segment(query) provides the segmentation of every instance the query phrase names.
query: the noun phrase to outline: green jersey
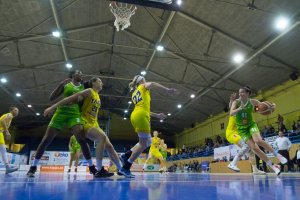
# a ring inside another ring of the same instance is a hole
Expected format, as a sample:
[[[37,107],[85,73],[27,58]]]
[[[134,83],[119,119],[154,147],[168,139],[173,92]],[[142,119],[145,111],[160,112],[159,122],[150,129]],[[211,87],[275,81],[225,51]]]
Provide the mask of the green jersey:
[[[247,126],[248,126],[254,122],[254,120],[252,114],[254,108],[249,98],[246,104],[243,109],[237,112],[236,115],[236,124],[238,127]],[[237,106],[238,108],[241,104],[240,100],[237,104]]]
[[[77,86],[76,86],[71,82],[65,85],[63,94],[64,98],[68,97],[83,90],[84,90],[84,86],[81,84]],[[76,103],[73,104],[65,106],[59,106],[56,112],[60,113],[69,114],[80,114],[80,108],[78,104]]]
[[[79,148],[80,150],[80,145],[77,141],[74,135],[72,136],[71,136],[70,140],[71,138],[71,145],[72,149],[78,149]]]

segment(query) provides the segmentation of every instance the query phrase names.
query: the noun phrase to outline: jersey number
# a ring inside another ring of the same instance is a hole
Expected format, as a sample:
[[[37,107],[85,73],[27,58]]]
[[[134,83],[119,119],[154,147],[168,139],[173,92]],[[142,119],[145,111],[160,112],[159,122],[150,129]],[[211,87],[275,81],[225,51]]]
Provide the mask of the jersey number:
[[[92,109],[93,112],[97,112],[98,109],[97,106],[93,106]]]
[[[141,101],[142,101],[142,99],[140,91],[136,91],[138,92],[132,97],[132,99],[134,103],[135,104],[136,104]]]
[[[241,113],[242,118],[247,118],[247,113]]]

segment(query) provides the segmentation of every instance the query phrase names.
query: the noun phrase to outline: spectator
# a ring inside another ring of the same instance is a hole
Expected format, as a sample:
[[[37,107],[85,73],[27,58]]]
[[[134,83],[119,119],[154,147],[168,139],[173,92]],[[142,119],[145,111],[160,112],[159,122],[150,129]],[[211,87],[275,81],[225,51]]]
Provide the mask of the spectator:
[[[262,136],[265,138],[269,133],[269,129],[265,124],[263,131],[262,132]]]
[[[296,122],[294,120],[293,123],[292,128],[293,132],[296,132],[298,127],[297,126]]]
[[[269,130],[270,133],[274,133],[275,131],[275,129],[271,124]]]
[[[266,172],[267,168],[266,166],[266,162],[263,161],[255,154],[256,164],[257,169],[261,170],[265,172]],[[265,152],[264,148],[259,146],[260,149],[265,153]],[[259,161],[262,161],[262,166],[260,164],[261,162]]]
[[[280,136],[275,140],[275,141],[274,145],[279,149],[278,153],[280,154],[288,160],[287,165],[288,163],[288,170],[290,173],[291,169],[291,163],[289,155],[289,151],[292,145],[290,141],[286,136],[285,138],[282,131],[279,131],[278,135]],[[284,168],[283,164],[279,164],[281,165],[281,171],[282,173]]]
[[[294,163],[296,163],[298,167],[298,171],[300,171],[300,144],[295,154],[294,160],[293,158]]]
[[[184,143],[182,147],[182,152],[185,152],[186,150],[186,145]]]
[[[283,123],[279,125],[279,131],[285,133],[287,132],[287,130],[284,124]]]
[[[278,120],[277,124],[278,122],[278,131],[280,131],[280,127],[282,127],[283,121],[284,121],[283,116],[282,117],[279,113],[278,115],[278,119],[277,117]]]

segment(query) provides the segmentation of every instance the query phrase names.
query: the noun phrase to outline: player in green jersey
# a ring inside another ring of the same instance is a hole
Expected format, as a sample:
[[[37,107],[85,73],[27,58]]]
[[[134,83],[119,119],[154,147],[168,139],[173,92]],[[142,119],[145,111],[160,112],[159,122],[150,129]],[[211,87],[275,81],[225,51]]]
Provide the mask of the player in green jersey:
[[[91,157],[90,151],[84,135],[82,132],[82,123],[80,119],[80,109],[79,104],[75,103],[67,106],[60,106],[55,112],[49,124],[45,134],[37,149],[36,153],[35,158],[27,174],[28,177],[33,177],[37,169],[37,165],[39,162],[44,152],[53,140],[57,134],[61,132],[62,128],[67,126],[75,136],[77,140],[80,145],[84,156],[88,163],[91,173],[95,174],[98,172],[92,162]],[[82,73],[80,70],[70,71],[69,78],[61,82],[50,95],[50,100],[52,101],[58,98],[63,93],[64,98],[70,96],[83,90],[84,86],[81,84],[82,80]]]
[[[235,100],[232,104],[230,114],[236,116],[236,124],[238,132],[241,137],[248,145],[255,154],[256,154],[272,168],[277,175],[281,174],[280,173],[280,167],[277,165],[273,165],[264,152],[261,151],[258,146],[262,147],[273,154],[283,164],[288,161],[281,155],[274,151],[272,147],[261,138],[259,130],[257,125],[253,118],[252,113],[254,110],[254,106],[258,106],[260,102],[254,99],[250,99],[251,91],[250,87],[247,86],[239,89],[239,99]],[[275,107],[275,103],[273,106]]]

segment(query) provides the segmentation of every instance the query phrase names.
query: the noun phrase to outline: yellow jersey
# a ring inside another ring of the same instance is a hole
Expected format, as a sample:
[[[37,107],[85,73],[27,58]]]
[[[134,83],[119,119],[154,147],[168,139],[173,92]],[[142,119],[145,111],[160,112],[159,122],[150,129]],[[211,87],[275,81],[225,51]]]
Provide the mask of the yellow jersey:
[[[147,112],[150,113],[150,103],[151,99],[150,95],[150,91],[147,89],[142,85],[142,84],[138,86],[132,94],[132,100],[135,106],[134,110],[142,110]]]
[[[236,120],[235,122],[236,118],[237,117],[230,115],[228,125],[226,131],[232,131],[237,130],[236,125]]]
[[[3,114],[0,118],[0,121],[4,119],[6,116],[11,115],[13,114],[9,113],[5,113],[7,114]],[[7,123],[6,125],[8,129],[9,128],[12,120],[12,117]],[[4,131],[4,128],[1,122],[0,124],[0,132]]]
[[[99,110],[101,105],[101,102],[99,94],[95,90],[91,89],[91,96],[84,99],[83,106],[82,104],[81,111],[81,118],[85,121],[89,123],[97,123],[97,119]]]
[[[160,138],[156,137],[152,137],[151,149],[152,148],[158,148],[160,145]]]

